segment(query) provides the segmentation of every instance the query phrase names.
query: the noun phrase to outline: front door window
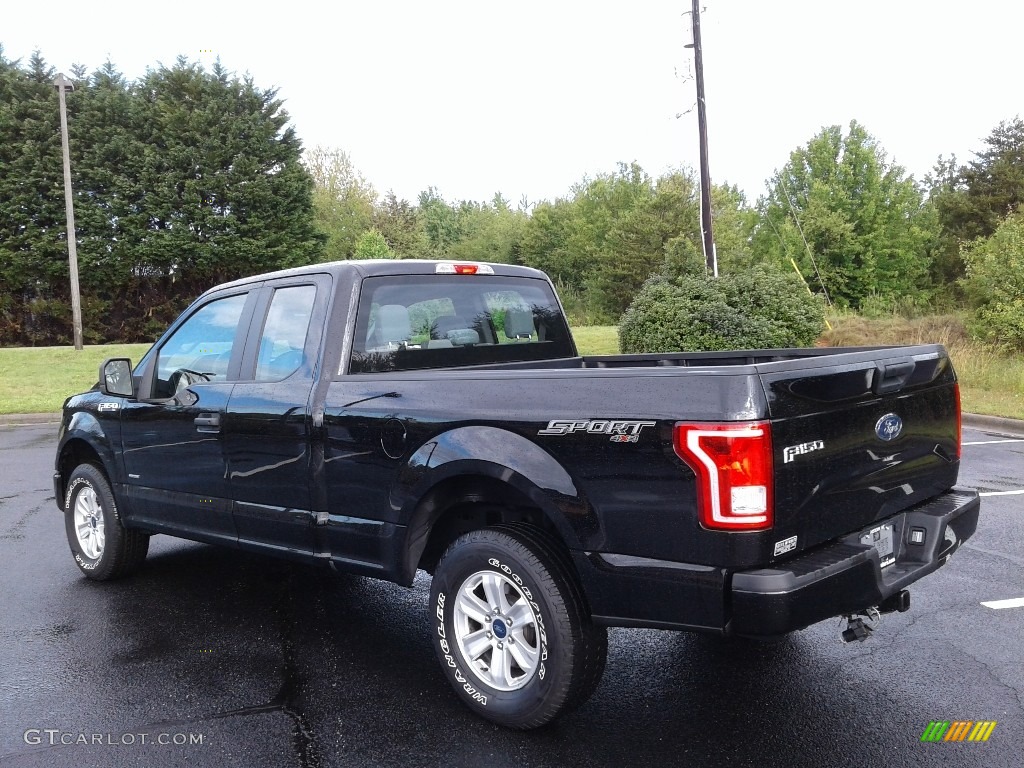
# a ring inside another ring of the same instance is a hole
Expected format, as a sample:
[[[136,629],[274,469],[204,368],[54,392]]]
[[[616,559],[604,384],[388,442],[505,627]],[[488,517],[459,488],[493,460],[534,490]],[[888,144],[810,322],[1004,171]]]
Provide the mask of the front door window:
[[[157,398],[169,398],[188,386],[199,383],[225,380],[234,345],[239,322],[245,304],[246,294],[239,294],[207,303],[184,322],[159,350],[153,396]]]

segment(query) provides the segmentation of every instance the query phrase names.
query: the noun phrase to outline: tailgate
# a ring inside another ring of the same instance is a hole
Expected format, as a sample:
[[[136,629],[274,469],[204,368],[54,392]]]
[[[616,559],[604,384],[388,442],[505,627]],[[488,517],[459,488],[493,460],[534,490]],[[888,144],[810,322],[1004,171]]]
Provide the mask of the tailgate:
[[[955,485],[959,467],[959,402],[954,371],[944,348],[937,344],[825,355],[812,361],[758,366],[768,400],[772,429],[775,477],[775,516],[774,537],[779,555],[789,555],[863,528],[938,494]]]

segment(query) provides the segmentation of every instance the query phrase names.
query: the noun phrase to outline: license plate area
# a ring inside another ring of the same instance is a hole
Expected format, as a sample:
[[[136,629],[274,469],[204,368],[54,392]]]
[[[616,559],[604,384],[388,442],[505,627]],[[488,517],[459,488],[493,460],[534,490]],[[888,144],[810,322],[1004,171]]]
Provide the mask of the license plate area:
[[[883,569],[895,563],[894,536],[894,526],[890,523],[874,527],[860,536],[861,543],[875,548],[879,555],[880,564]]]

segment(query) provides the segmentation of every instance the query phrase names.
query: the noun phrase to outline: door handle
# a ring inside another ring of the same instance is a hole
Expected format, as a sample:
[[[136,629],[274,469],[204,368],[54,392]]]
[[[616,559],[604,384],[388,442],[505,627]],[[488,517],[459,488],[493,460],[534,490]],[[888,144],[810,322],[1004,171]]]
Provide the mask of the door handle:
[[[205,413],[201,414],[193,420],[199,432],[210,433],[216,433],[220,431],[220,413]]]
[[[900,391],[913,374],[916,368],[915,360],[909,359],[889,364],[883,364],[879,363],[876,367],[876,372],[873,389],[876,394],[882,395]]]

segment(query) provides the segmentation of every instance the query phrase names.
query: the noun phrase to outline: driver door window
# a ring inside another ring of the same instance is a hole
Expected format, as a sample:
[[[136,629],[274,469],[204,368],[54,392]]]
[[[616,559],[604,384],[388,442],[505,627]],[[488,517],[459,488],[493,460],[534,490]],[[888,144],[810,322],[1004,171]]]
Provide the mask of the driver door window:
[[[210,302],[202,307],[180,326],[161,348],[158,357],[153,396],[157,398],[169,398],[188,386],[199,383],[225,380],[246,298],[245,293]]]

